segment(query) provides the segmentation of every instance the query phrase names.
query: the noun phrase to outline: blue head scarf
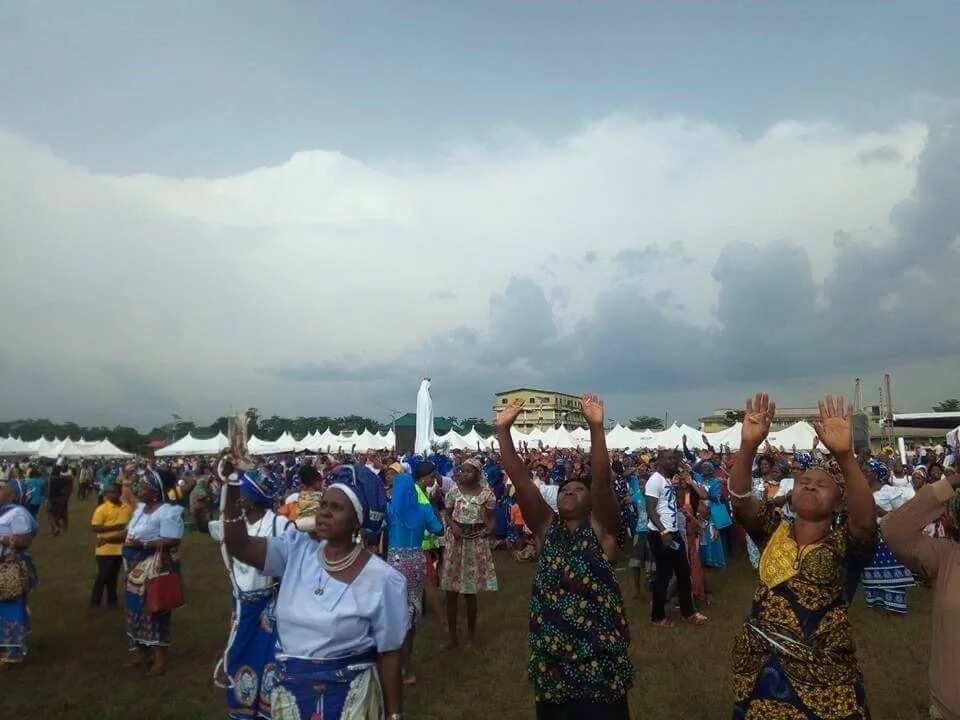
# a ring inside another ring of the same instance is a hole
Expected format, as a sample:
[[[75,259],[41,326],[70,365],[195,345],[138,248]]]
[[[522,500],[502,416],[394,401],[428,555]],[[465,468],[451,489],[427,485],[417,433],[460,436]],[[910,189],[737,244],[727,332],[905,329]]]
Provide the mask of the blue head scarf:
[[[410,473],[415,476],[417,468],[420,464],[424,462],[423,456],[416,455],[411,455],[405,460],[410,469]]]
[[[435,453],[428,458],[433,464],[441,476],[451,475],[453,468],[453,461],[448,456],[441,453]]]
[[[278,487],[275,477],[271,474],[255,469],[244,473],[240,479],[240,489],[241,495],[257,505],[263,507],[271,507],[277,493]]]
[[[566,470],[565,463],[561,460],[557,460],[550,473],[549,480],[550,478],[550,484],[557,485],[561,484],[565,480]]]
[[[422,517],[413,477],[408,472],[395,476],[392,497],[389,503],[390,515],[398,521],[400,525],[409,530],[413,530],[422,524]]]
[[[387,506],[386,496],[384,491],[382,482],[378,476],[367,468],[363,466],[344,465],[337,469],[328,479],[330,488],[335,484],[348,487],[360,503],[360,510],[359,514],[365,535],[369,538],[377,536],[383,528]]]
[[[814,464],[814,457],[809,451],[798,451],[794,456],[794,460],[805,470],[810,469]]]
[[[889,468],[881,461],[874,458],[868,461],[868,468],[876,477],[881,483],[886,483],[890,476]]]

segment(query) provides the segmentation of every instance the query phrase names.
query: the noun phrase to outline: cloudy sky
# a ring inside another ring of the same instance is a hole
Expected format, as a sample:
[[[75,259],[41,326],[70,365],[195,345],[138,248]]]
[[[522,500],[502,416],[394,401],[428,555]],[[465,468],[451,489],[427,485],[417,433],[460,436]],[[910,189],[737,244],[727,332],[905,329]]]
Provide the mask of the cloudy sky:
[[[0,418],[38,417],[148,427],[177,413],[202,423],[233,409],[255,406],[267,414],[367,414],[386,419],[391,409],[413,409],[419,376],[432,375],[438,414],[489,415],[493,391],[525,384],[605,394],[612,417],[663,413],[690,422],[714,407],[736,404],[752,389],[770,389],[784,405],[809,405],[823,391],[850,393],[855,375],[865,378],[867,399],[875,402],[883,371],[893,372],[895,401],[901,410],[925,410],[936,400],[960,395],[960,282],[960,52],[955,37],[960,5],[951,2],[893,3],[385,3],[343,2],[0,3]]]

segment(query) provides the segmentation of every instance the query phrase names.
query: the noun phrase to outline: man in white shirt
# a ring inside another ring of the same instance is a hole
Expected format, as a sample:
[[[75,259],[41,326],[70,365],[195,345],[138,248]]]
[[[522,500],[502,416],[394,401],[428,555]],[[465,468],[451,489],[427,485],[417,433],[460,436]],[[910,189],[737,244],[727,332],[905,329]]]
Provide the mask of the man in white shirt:
[[[668,451],[661,454],[657,462],[657,471],[652,474],[645,485],[646,504],[648,516],[648,541],[656,563],[656,574],[653,590],[651,620],[655,625],[667,627],[673,625],[666,615],[666,605],[668,589],[671,578],[677,576],[677,592],[683,618],[694,624],[699,625],[707,621],[706,617],[696,611],[693,602],[690,569],[683,534],[678,518],[678,488],[674,478],[677,473],[680,456],[677,451]]]

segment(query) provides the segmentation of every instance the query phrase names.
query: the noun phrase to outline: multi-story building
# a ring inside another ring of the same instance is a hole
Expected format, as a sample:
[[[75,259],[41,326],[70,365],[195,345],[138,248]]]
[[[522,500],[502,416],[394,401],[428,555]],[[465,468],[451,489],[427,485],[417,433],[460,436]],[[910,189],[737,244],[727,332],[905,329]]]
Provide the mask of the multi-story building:
[[[569,429],[588,426],[581,411],[579,397],[571,394],[539,389],[525,388],[519,388],[496,393],[493,408],[494,419],[501,409],[513,400],[518,398],[524,401],[525,405],[515,424],[516,428],[522,432],[529,432],[536,428],[544,430],[564,425]]]
[[[771,431],[781,430],[798,422],[803,421],[810,423],[820,418],[818,408],[778,408],[771,426]],[[738,413],[743,413],[742,409],[724,408],[715,409],[710,415],[699,418],[703,432],[715,432],[733,425],[740,416]]]

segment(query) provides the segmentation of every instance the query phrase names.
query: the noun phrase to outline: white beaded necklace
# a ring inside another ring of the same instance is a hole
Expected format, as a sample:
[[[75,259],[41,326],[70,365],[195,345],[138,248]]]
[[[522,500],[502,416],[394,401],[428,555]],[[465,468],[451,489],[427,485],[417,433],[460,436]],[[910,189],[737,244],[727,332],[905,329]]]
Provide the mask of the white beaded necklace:
[[[327,579],[313,592],[318,596],[323,594],[327,583],[331,574],[341,572],[352,566],[356,561],[360,555],[363,549],[363,545],[358,542],[348,554],[338,561],[329,561],[326,556],[325,549],[325,545],[318,549],[318,557],[321,565],[328,575]]]

